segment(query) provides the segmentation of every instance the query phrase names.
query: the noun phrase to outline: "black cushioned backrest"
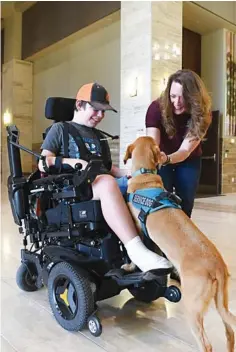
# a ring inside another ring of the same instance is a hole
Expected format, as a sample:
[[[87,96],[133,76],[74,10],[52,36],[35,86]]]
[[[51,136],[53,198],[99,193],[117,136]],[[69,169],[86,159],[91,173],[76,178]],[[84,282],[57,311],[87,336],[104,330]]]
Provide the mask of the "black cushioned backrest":
[[[53,120],[57,122],[62,121],[71,121],[73,118],[74,112],[74,108],[76,100],[71,98],[51,97],[47,99],[45,107],[45,117],[48,119]]]

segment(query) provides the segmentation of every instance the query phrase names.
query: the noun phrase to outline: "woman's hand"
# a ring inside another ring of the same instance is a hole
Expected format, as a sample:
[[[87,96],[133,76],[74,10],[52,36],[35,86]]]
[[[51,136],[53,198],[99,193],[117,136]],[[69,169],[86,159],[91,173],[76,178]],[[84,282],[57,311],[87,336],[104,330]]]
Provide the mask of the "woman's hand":
[[[160,163],[161,165],[165,164],[168,160],[168,157],[165,152],[160,152]]]

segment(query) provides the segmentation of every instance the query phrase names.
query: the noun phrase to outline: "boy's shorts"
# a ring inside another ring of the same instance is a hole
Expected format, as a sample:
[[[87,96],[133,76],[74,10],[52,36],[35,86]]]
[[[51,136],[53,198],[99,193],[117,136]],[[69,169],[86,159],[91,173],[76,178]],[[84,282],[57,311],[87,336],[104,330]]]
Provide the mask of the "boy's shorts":
[[[122,194],[122,195],[126,195],[128,186],[128,179],[125,175],[124,177],[116,178],[115,178],[118,185]],[[64,191],[68,191],[72,190],[72,186],[67,186],[63,188]]]
[[[119,187],[122,194],[123,195],[125,195],[127,193],[128,183],[128,179],[125,175],[124,177],[116,178],[116,181]]]

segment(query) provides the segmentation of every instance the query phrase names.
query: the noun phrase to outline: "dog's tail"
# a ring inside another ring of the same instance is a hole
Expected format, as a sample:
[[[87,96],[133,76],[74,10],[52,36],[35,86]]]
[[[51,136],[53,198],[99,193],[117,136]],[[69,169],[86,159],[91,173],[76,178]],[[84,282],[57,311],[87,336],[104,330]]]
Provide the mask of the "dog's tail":
[[[227,270],[227,269],[223,272],[225,273],[219,272],[218,273],[216,278],[217,282],[217,287],[215,297],[215,301],[216,307],[223,321],[229,324],[231,324],[236,325],[236,316],[233,315],[228,309],[228,284],[229,274]]]
[[[225,269],[223,273],[219,271],[218,272],[216,276],[217,286],[215,295],[214,300],[215,298],[215,303],[217,310],[221,317],[225,327],[226,336],[227,340],[227,350],[230,352],[234,352],[235,340],[234,336],[234,332],[231,326],[232,325],[236,325],[236,316],[233,315],[228,309],[228,284],[229,274],[226,268]]]

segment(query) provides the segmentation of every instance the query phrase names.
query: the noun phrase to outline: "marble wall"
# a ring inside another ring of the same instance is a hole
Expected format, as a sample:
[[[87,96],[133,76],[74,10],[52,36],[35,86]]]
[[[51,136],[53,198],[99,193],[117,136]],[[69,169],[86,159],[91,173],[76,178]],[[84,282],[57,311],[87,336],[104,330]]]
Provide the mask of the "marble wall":
[[[54,49],[46,53],[40,57],[34,59],[33,86],[33,143],[40,143],[42,140],[42,134],[51,122],[44,117],[45,103],[48,97],[58,96],[74,98],[80,86],[89,82],[98,82],[104,86],[108,91],[110,98],[111,104],[118,110],[117,114],[111,111],[107,112],[104,120],[99,124],[99,128],[112,134],[119,134],[120,126],[120,118],[119,114],[120,106],[120,12],[101,20],[74,34],[72,38],[67,38],[63,40],[59,47],[55,46]]]
[[[127,144],[131,143],[139,133],[144,134],[144,120],[145,112],[150,101],[151,93],[151,22],[152,18],[151,13],[151,2],[121,2],[121,66],[120,121],[120,167],[123,167],[123,158]]]
[[[163,1],[159,2],[153,1],[152,4],[152,55],[151,94],[152,100],[156,99],[161,93],[170,75],[178,70],[182,68],[182,3],[174,1],[172,2]]]
[[[133,141],[139,136],[145,134],[145,115],[148,107],[152,100],[157,98],[165,86],[167,77],[172,73],[181,68],[182,62],[182,2],[157,2],[121,2],[121,95],[120,118],[120,167],[123,167],[123,158],[127,145]]]

